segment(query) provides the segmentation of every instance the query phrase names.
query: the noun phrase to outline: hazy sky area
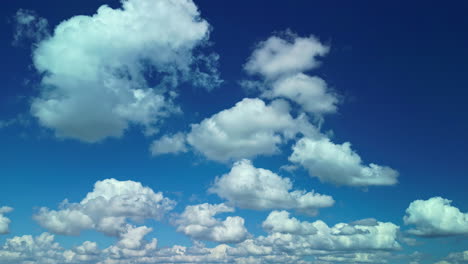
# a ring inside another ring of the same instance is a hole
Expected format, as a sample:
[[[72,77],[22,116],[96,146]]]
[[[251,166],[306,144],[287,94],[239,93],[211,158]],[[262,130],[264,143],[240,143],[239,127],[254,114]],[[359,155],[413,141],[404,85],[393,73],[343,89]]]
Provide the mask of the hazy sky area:
[[[154,263],[299,264],[461,264],[468,263],[468,8],[467,1],[328,1],[96,0],[3,0],[0,10],[0,244],[0,264],[150,264]]]

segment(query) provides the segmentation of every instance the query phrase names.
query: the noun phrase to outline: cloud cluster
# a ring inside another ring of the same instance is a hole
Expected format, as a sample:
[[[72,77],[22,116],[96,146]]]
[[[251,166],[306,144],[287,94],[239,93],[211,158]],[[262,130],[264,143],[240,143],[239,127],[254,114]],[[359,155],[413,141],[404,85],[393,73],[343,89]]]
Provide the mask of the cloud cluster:
[[[321,250],[328,251],[353,250],[395,250],[400,249],[400,245],[397,241],[399,227],[391,223],[386,223],[377,221],[373,224],[349,223],[339,223],[330,228],[324,221],[318,220],[314,222],[301,222],[295,218],[291,218],[287,212],[283,211],[272,211],[262,225],[271,233],[266,237],[262,237],[257,238],[257,244],[272,246],[275,250],[292,251],[296,255],[308,255],[316,253]]]
[[[440,236],[463,235],[468,235],[468,213],[463,213],[457,208],[451,205],[452,201],[439,197],[433,197],[427,200],[417,200],[412,202],[406,210],[406,214],[404,217],[404,223],[408,225],[413,225],[416,227],[407,231],[411,234],[419,236]]]
[[[306,112],[319,116],[323,114],[336,112],[338,100],[338,96],[329,89],[325,81],[321,77],[307,75],[303,72],[319,67],[320,63],[316,58],[325,55],[329,52],[329,47],[321,43],[318,39],[313,36],[303,38],[288,32],[283,38],[276,36],[272,36],[265,41],[259,43],[244,66],[244,70],[251,75],[258,75],[263,78],[263,83],[257,85],[262,92],[261,97],[272,99],[275,98],[286,98],[298,104]],[[243,83],[252,84],[252,80]]]
[[[41,226],[54,233],[68,235],[78,235],[82,230],[93,229],[111,236],[117,236],[128,231],[129,227],[127,223],[127,218],[136,221],[141,221],[145,219],[160,219],[167,212],[173,209],[175,202],[163,196],[161,192],[156,193],[148,187],[144,186],[140,183],[132,181],[120,181],[113,179],[108,179],[96,182],[93,191],[87,194],[85,198],[79,203],[70,203],[66,200],[61,204],[59,210],[52,210],[42,207],[33,217]]]
[[[246,239],[249,234],[244,225],[244,218],[236,216],[233,217],[229,216],[223,221],[222,221],[213,217],[219,213],[234,212],[234,208],[221,204],[212,205],[205,203],[197,205],[187,206],[184,211],[174,222],[177,227],[177,231],[189,236],[197,240],[205,240],[223,243],[237,243]]]
[[[195,50],[207,43],[210,27],[208,23],[201,18],[196,6],[192,1],[182,0],[122,0],[122,9],[113,9],[105,5],[100,7],[93,16],[75,16],[58,25],[51,36],[39,42],[33,53],[34,67],[44,76],[41,83],[41,94],[33,100],[31,107],[32,114],[39,119],[41,125],[53,129],[58,137],[79,139],[88,142],[95,142],[110,137],[120,137],[131,124],[142,126],[148,135],[156,132],[161,121],[169,115],[181,110],[172,102],[176,93],[171,89],[181,82],[193,81],[194,85],[212,85],[205,88],[209,89],[219,84],[216,67],[218,56],[197,54]],[[209,73],[202,72],[199,65],[205,65]]]
[[[13,208],[5,206],[1,207],[0,208],[0,235],[9,233],[9,225],[11,221],[10,219],[4,216],[4,214],[11,212],[13,209]]]
[[[308,169],[310,175],[318,178],[324,182],[328,182],[339,185],[361,186],[378,185],[393,185],[397,183],[398,172],[388,167],[370,163],[368,166],[363,164],[361,158],[356,152],[351,149],[351,145],[348,141],[342,144],[336,144],[332,142],[327,138],[323,138],[318,140],[307,138],[301,138],[293,147],[293,152],[289,158],[290,161],[299,164]]]
[[[316,215],[318,208],[331,207],[334,203],[333,197],[303,190],[293,190],[293,185],[290,179],[281,177],[269,170],[254,167],[250,160],[242,160],[234,164],[230,172],[216,179],[213,185],[210,187],[209,192],[217,194],[220,197],[226,199],[229,203],[236,207],[260,210],[277,209],[293,209],[297,211],[311,215]]]

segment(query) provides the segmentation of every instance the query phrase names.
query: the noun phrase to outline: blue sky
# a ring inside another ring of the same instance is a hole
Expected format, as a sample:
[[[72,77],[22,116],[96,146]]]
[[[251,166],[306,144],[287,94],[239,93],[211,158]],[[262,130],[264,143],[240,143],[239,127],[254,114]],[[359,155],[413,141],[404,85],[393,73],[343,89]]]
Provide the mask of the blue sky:
[[[183,0],[63,1],[18,1],[4,3],[1,10],[0,131],[0,263],[237,263],[390,263],[449,264],[468,263],[467,139],[468,131],[466,96],[468,64],[467,4],[462,1],[446,3],[352,1],[348,3],[337,1],[187,1]]]

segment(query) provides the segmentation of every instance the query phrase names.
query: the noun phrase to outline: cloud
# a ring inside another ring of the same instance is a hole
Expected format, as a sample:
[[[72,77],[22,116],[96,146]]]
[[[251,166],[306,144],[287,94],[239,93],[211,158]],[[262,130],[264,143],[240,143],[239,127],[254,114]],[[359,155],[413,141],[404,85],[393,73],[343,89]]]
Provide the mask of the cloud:
[[[329,263],[383,263],[387,263],[386,257],[388,259],[389,254],[385,252],[374,253],[358,252],[351,253],[340,253],[321,256],[318,256],[317,259],[322,261],[326,261]]]
[[[318,114],[333,113],[337,111],[338,98],[336,94],[332,93],[327,86],[326,82],[322,79],[315,76],[311,77],[302,73],[298,73],[278,80],[271,84],[273,89],[266,90],[263,92],[262,97],[269,98],[286,98],[296,102],[301,106],[304,111],[313,114]]]
[[[261,210],[276,209],[293,209],[300,212],[312,215],[316,215],[319,208],[329,207],[334,204],[334,199],[330,196],[302,190],[293,190],[293,184],[289,178],[283,178],[269,170],[259,168],[255,168],[249,160],[242,160],[234,164],[230,172],[216,179],[213,185],[210,187],[209,192],[217,194],[220,197],[228,200],[229,204],[242,208]]]
[[[255,243],[258,245],[271,246],[276,251],[287,252],[292,255],[308,255],[320,253],[320,251],[328,251],[333,252],[346,250],[350,251],[379,250],[383,251],[400,249],[400,244],[396,241],[399,229],[400,228],[392,223],[377,222],[374,226],[366,225],[352,225],[344,223],[339,223],[332,227],[330,227],[322,221],[318,220],[314,222],[301,222],[294,218],[290,218],[288,213],[283,211],[281,212],[273,211],[262,224],[270,234],[266,237],[261,236],[256,239]],[[348,229],[347,233],[342,231]],[[349,230],[355,230],[350,233]]]
[[[297,37],[290,34],[286,39],[275,36],[271,37],[265,41],[259,43],[243,68],[250,74],[259,74],[268,79],[278,78],[283,75],[300,73],[317,67],[320,65],[319,61],[315,58],[328,54],[329,48],[321,43],[318,39],[313,36],[305,38]]]
[[[0,249],[0,262],[5,264],[30,263],[47,263],[56,264],[58,259],[62,257],[61,247],[54,240],[54,236],[48,233],[44,233],[35,237],[30,236],[32,235],[17,236],[7,239],[4,245]]]
[[[96,183],[93,191],[89,193],[80,203],[69,203],[66,199],[61,205],[59,210],[51,210],[48,208],[42,207],[33,217],[41,226],[54,233],[68,235],[78,235],[82,230],[93,229],[108,235],[116,236],[128,230],[127,218],[136,221],[142,221],[146,219],[154,219],[159,220],[167,212],[173,209],[175,202],[163,196],[161,192],[156,193],[148,187],[145,187],[140,183],[132,181],[120,181],[113,179],[107,179]]]
[[[47,38],[51,35],[48,30],[48,21],[44,18],[39,17],[37,13],[33,10],[19,9],[14,17],[14,25],[15,27],[13,39],[13,45],[17,46],[21,44],[26,41],[31,41],[35,43]]]
[[[3,215],[10,212],[14,209],[13,208],[5,206],[1,207],[0,208],[0,235],[3,234],[8,234],[9,232],[9,225],[11,222],[11,220]]]
[[[441,197],[433,197],[427,200],[417,200],[412,202],[406,210],[406,214],[404,217],[404,223],[407,225],[413,225],[416,227],[407,231],[411,234],[419,236],[443,236],[464,235],[468,235],[468,213],[463,213],[457,208],[451,205],[452,201]]]
[[[327,54],[329,50],[328,46],[322,44],[319,40],[312,36],[305,38],[299,37],[289,32],[282,38],[277,36],[273,36],[258,45],[244,66],[244,70],[251,75],[259,75],[263,81],[242,80],[241,85],[250,91],[259,90],[262,92],[260,96],[264,98],[272,99],[277,98],[285,98],[295,102],[305,111],[316,116],[320,116],[326,113],[333,113],[337,111],[338,95],[330,90],[324,80],[318,77],[305,74],[304,72],[320,66],[320,62],[316,58]]]
[[[182,132],[181,134],[180,132],[173,135],[165,135],[159,139],[154,141],[153,142],[150,147],[151,154],[154,155],[166,154],[171,153],[176,154],[182,152],[186,152],[188,151],[186,143],[186,137]]]
[[[186,136],[189,144],[209,159],[217,161],[223,161],[238,160],[244,158],[252,158],[259,155],[271,155],[279,153],[278,146],[293,138],[299,132],[312,135],[316,132],[314,127],[308,123],[306,117],[300,116],[295,119],[289,114],[289,104],[281,100],[276,100],[268,104],[257,98],[252,99],[245,98],[233,107],[222,111],[210,117],[205,119],[200,124],[192,124],[190,133]]]
[[[458,264],[468,263],[468,250],[460,252],[454,252],[449,254],[446,259],[450,261],[451,263]]]
[[[285,211],[274,211],[269,214],[267,218],[262,224],[263,229],[271,233],[276,233],[274,232],[302,235],[311,235],[317,233],[317,229],[313,225],[312,223],[306,222],[301,222],[297,219],[293,217],[291,219],[289,212]]]
[[[230,212],[234,212],[234,208],[221,204],[213,205],[205,203],[197,205],[187,206],[182,214],[174,222],[177,226],[177,231],[185,234],[197,240],[205,240],[223,243],[237,243],[246,239],[249,234],[244,225],[244,219],[238,216],[232,217],[227,217],[224,221],[214,218],[214,216],[220,213]]]
[[[63,138],[71,138],[89,142],[96,142],[109,137],[121,137],[129,125],[136,125],[144,128],[146,134],[154,134],[161,122],[170,115],[181,110],[172,102],[175,93],[171,90],[181,82],[192,81],[194,85],[219,84],[216,67],[218,56],[198,54],[199,47],[207,44],[210,28],[209,24],[201,18],[196,6],[192,1],[180,0],[124,0],[121,9],[113,9],[107,6],[101,6],[93,16],[75,16],[63,22],[56,27],[52,36],[38,43],[33,53],[34,67],[44,76],[41,82],[41,94],[32,100],[31,113],[39,119],[40,124],[55,131],[56,136]],[[208,74],[200,68],[207,68]]]
[[[98,247],[97,242],[85,241],[82,245],[78,246],[75,247],[69,250],[65,250],[63,253],[63,258],[65,263],[90,263],[99,261],[102,252]]]
[[[291,162],[299,164],[308,169],[310,176],[319,178],[323,182],[329,182],[338,185],[360,186],[379,185],[393,185],[397,183],[398,172],[389,167],[379,165],[372,163],[368,165],[364,165],[360,157],[355,151],[351,149],[351,145],[348,141],[342,144],[336,144],[330,141],[330,139],[324,137],[318,140],[305,137],[297,142],[293,147],[293,152],[289,158]]]

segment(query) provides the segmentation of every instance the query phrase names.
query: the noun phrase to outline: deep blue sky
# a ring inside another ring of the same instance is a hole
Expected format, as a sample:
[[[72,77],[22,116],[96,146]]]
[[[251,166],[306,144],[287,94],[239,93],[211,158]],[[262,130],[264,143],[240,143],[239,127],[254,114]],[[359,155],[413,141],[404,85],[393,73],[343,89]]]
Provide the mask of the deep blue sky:
[[[296,188],[332,195],[336,202],[333,207],[321,209],[317,217],[293,215],[299,219],[310,221],[321,219],[330,225],[367,218],[398,224],[402,233],[409,228],[402,223],[405,210],[412,201],[440,196],[453,201],[452,205],[464,212],[468,212],[468,153],[468,105],[466,101],[468,97],[468,4],[464,1],[328,1],[219,1],[195,0],[203,18],[212,26],[209,50],[220,54],[218,69],[224,84],[210,92],[185,85],[177,101],[185,114],[170,117],[161,127],[161,134],[190,130],[190,125],[230,107],[245,97],[256,97],[240,87],[239,81],[249,77],[242,68],[258,42],[287,29],[305,37],[313,35],[331,47],[329,54],[323,58],[321,67],[309,72],[322,78],[342,97],[337,113],[326,116],[322,131],[332,130],[334,143],[349,141],[366,163],[372,162],[390,166],[400,173],[398,185],[361,187],[337,186],[309,177],[307,171],[302,169],[289,173],[278,168],[286,164],[292,142],[282,146],[283,154],[254,158],[255,167],[268,169],[292,179]],[[134,125],[119,139],[111,138],[92,144],[72,139],[57,139],[52,130],[42,127],[30,113],[31,100],[39,94],[39,76],[32,65],[31,43],[12,44],[14,32],[14,15],[20,9],[35,10],[38,15],[47,19],[50,29],[74,15],[92,15],[101,4],[120,7],[119,1],[89,0],[52,1],[7,0],[2,3],[0,27],[0,121],[21,120],[0,128],[0,206],[12,206],[14,211],[5,215],[11,219],[10,234],[0,236],[0,243],[14,236],[29,234],[37,235],[45,231],[31,217],[38,207],[56,208],[63,199],[79,202],[99,179],[113,178],[140,182],[178,202],[175,213],[181,213],[186,205],[205,202],[220,203],[222,199],[206,192],[216,177],[229,172],[231,164],[213,162],[198,154],[191,152],[175,155],[151,156],[148,150],[150,143],[161,135],[147,137]],[[399,254],[410,254],[416,251],[426,254],[420,263],[434,263],[451,253],[468,250],[468,243],[464,236],[437,238],[418,238],[418,246],[405,246]],[[157,237],[161,246],[190,245],[190,239],[175,231],[166,219],[161,223],[150,221],[145,224],[156,227],[150,237]],[[235,214],[246,218],[246,228],[254,235],[264,234],[260,224],[270,212],[237,209]],[[103,249],[114,240],[89,230],[78,237],[56,236],[66,248],[88,240],[100,241]]]

